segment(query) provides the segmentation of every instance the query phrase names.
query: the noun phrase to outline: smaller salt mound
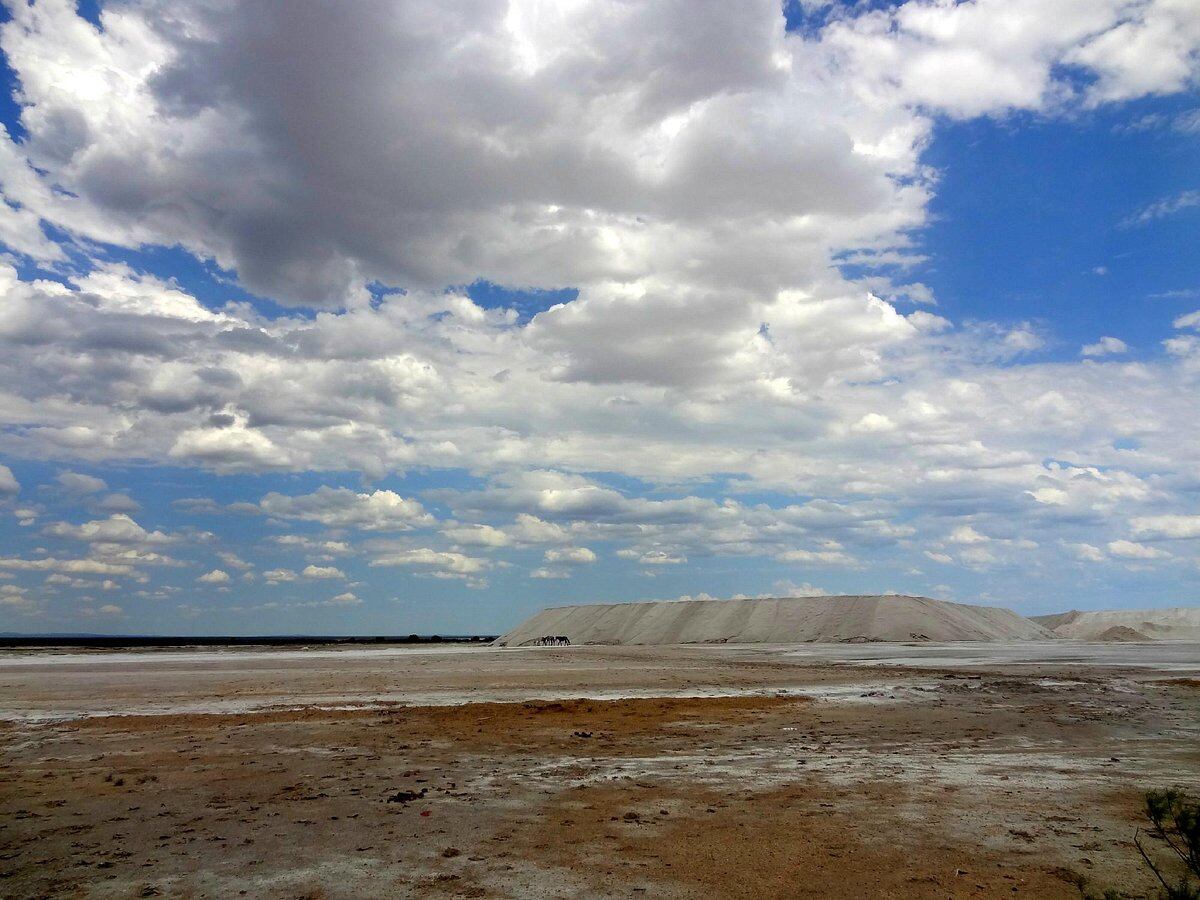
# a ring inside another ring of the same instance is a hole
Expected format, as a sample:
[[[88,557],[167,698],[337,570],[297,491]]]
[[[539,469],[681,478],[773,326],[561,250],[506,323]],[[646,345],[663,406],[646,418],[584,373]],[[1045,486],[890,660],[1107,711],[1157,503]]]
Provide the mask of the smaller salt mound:
[[[1034,621],[1049,629],[1058,636],[1078,640],[1200,640],[1200,607],[1176,607],[1159,609],[1094,611],[1073,611],[1054,615],[1033,617]],[[1104,637],[1122,628],[1138,636]]]
[[[545,636],[565,636],[572,644],[616,644],[639,645],[699,643],[779,643],[882,641],[975,641],[1042,640],[1054,638],[1047,630],[1007,609],[957,604],[920,597],[887,595],[783,598],[740,600],[666,601],[568,606],[543,610],[497,640],[498,645],[518,646],[532,643]]]
[[[1109,628],[1099,634],[1095,638],[1096,641],[1110,642],[1146,642],[1152,639],[1134,629],[1124,626],[1117,625]]]

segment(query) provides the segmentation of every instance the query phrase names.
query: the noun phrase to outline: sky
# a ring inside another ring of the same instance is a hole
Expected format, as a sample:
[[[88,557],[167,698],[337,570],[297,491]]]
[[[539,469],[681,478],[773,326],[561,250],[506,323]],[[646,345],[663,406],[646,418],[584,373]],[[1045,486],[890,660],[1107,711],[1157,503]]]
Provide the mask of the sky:
[[[499,633],[545,605],[626,600],[897,592],[1039,612],[1197,604],[1200,560],[1200,0],[1001,0],[874,2],[499,0],[303,3],[9,0],[0,34],[0,631],[189,634]]]

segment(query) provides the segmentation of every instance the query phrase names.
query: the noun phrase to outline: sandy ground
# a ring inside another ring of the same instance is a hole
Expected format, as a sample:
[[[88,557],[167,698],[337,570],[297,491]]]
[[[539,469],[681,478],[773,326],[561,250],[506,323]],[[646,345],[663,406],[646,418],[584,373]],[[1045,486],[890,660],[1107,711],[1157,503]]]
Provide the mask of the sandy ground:
[[[1153,889],[1132,845],[1142,791],[1173,783],[1200,790],[1200,645],[1045,646],[919,646],[787,647],[452,649],[15,654],[0,656],[0,896],[61,896],[890,897],[1076,897],[1075,878],[1145,897]]]

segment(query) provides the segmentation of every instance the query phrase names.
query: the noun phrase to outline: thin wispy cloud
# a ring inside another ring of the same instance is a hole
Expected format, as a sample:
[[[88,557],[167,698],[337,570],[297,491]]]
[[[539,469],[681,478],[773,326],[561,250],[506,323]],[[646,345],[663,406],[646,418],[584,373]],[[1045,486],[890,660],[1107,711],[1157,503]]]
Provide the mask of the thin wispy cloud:
[[[1122,227],[1129,228],[1147,224],[1156,220],[1175,215],[1186,210],[1200,207],[1200,190],[1186,190],[1172,196],[1160,199],[1143,207],[1133,214],[1121,221]]]

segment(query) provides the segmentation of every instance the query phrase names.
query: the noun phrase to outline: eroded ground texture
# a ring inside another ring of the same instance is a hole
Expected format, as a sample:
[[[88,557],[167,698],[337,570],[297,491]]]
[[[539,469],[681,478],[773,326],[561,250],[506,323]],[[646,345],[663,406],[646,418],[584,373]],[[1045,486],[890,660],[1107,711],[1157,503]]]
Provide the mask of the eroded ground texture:
[[[991,659],[902,648],[853,664],[788,648],[680,647],[337,651],[9,654],[0,664],[0,889],[2,896],[360,897],[365,896],[576,897],[1078,897],[1077,880],[1137,897],[1154,894],[1132,842],[1144,790],[1177,783],[1200,791],[1200,647],[1175,645],[1168,652],[1134,648],[1022,659],[1019,648]]]

